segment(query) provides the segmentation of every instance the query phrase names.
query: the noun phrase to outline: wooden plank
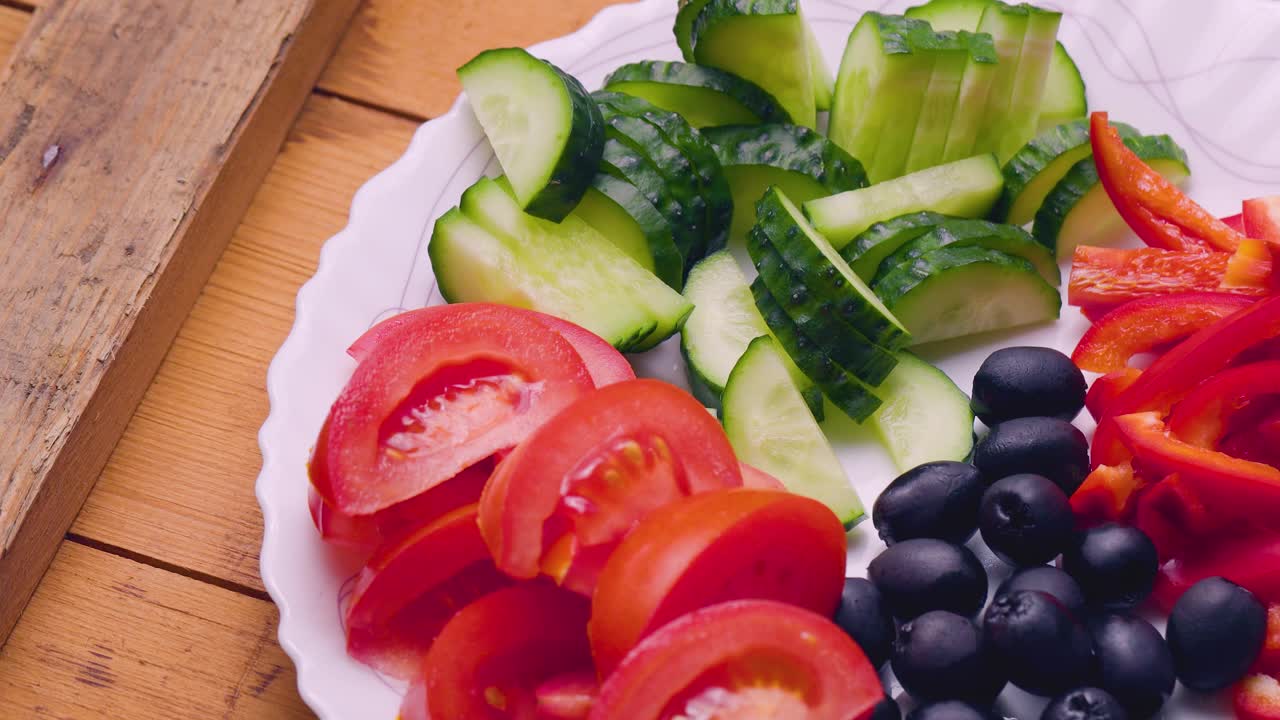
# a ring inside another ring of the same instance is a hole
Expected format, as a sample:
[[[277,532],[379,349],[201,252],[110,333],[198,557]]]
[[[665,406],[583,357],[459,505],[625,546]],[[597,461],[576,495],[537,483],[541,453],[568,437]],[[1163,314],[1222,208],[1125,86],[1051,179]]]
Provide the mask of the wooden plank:
[[[297,288],[313,273],[321,243],[344,226],[351,197],[360,185],[403,153],[416,124],[329,97],[313,96],[173,345],[72,530],[79,535],[251,588],[262,588],[257,572],[262,519],[252,489],[261,462],[255,435],[269,408],[263,385],[267,364],[290,330]]]
[[[526,46],[572,32],[587,22],[602,8],[618,0],[467,0],[366,0],[321,80],[322,89],[421,118],[435,117],[449,109],[459,90],[454,70],[484,48],[507,46]]]
[[[270,602],[245,596],[70,542],[64,544],[0,656],[0,718],[24,718],[168,720],[175,718],[206,718],[279,720],[313,717],[297,695],[294,668],[276,642],[277,612]]]
[[[22,35],[30,19],[30,14],[10,7],[0,6],[0,66],[8,60]]]
[[[355,4],[355,0],[260,0],[252,3],[63,0],[38,11],[0,85],[0,279],[0,411],[0,425],[9,434],[0,449],[0,584],[0,639],[6,636],[77,512],[263,176]]]

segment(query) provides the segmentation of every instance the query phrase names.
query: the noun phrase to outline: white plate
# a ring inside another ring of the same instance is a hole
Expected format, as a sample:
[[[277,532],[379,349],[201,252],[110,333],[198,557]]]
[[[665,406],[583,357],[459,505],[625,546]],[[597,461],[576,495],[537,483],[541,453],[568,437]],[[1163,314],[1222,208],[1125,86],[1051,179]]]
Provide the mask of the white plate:
[[[324,245],[317,274],[299,291],[295,327],[270,366],[267,383],[272,411],[258,435],[265,463],[256,486],[266,525],[260,565],[265,586],[281,610],[279,640],[296,665],[301,696],[322,719],[394,719],[402,688],[346,657],[338,607],[339,590],[357,567],[321,543],[307,514],[305,462],[328,407],[355,366],[343,350],[375,322],[405,309],[439,301],[425,248],[432,224],[479,175],[496,169],[491,152],[463,99],[446,115],[420,127],[404,156],[361,188],[353,200],[349,225]],[[1090,106],[1152,133],[1169,132],[1188,152],[1193,170],[1192,195],[1221,216],[1238,212],[1241,198],[1280,192],[1280,133],[1275,132],[1280,105],[1280,37],[1280,4],[1261,0],[1053,0],[1068,11],[1060,35],[1080,67],[1088,86]],[[676,0],[648,0],[606,9],[578,33],[533,47],[534,53],[555,63],[595,89],[613,67],[640,59],[679,59],[671,31]],[[1046,345],[1070,351],[1086,324],[1075,310],[1064,307],[1063,319],[1052,325],[960,341],[927,353],[966,390],[979,363],[992,349],[1011,344]],[[894,0],[878,4],[853,0],[804,0],[803,4],[832,67],[836,67],[848,32],[864,10],[900,11],[914,2]],[[830,428],[842,441],[841,456],[862,497],[869,503],[896,473],[880,449],[859,439],[856,428]],[[679,354],[668,345],[637,362],[642,372],[684,384]],[[858,574],[881,547],[868,522],[852,533],[850,572]],[[1189,704],[1181,695],[1164,713],[1171,717],[1229,717],[1226,708],[1212,703]],[[1024,697],[1014,699],[1006,714],[1034,720],[1039,708]]]

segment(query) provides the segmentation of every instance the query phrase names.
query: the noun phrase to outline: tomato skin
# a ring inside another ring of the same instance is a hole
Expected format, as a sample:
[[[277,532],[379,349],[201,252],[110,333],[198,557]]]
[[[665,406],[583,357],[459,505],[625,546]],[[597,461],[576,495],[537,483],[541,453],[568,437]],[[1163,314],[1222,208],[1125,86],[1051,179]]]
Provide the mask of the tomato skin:
[[[764,600],[739,600],[704,608],[669,622],[634,648],[604,684],[589,720],[668,720],[712,681],[730,693],[747,690],[755,680],[768,701],[783,696],[802,711],[774,716],[806,720],[866,720],[885,695],[879,676],[853,640],[825,617],[790,605]],[[739,707],[739,712],[716,717],[753,717]]]
[[[344,613],[348,652],[355,658],[395,677],[412,678],[420,673],[424,657],[433,640],[449,620],[456,608],[511,583],[494,567],[476,525],[477,506],[473,504],[447,514],[396,544],[379,549],[356,578],[352,593],[345,602]]]
[[[522,311],[486,304],[462,304],[425,308],[405,313],[377,344],[375,351],[361,362],[330,410],[327,435],[315,450],[326,468],[323,479],[312,476],[318,493],[335,508],[349,515],[367,515],[415,496],[486,457],[517,444],[544,421],[594,386],[580,356],[560,335]]]
[[[557,579],[588,596],[595,582],[594,574],[617,542],[648,512],[679,497],[709,490],[743,485],[741,470],[722,428],[693,397],[668,383],[644,379],[610,385],[585,396],[538,429],[499,464],[480,501],[480,528],[498,566],[513,577],[530,580],[544,570],[551,550],[568,561],[579,555],[590,560],[589,567],[575,574],[572,566]],[[635,482],[603,482],[587,472],[601,457],[615,463],[604,471]],[[553,538],[544,534],[550,518],[563,534]],[[583,499],[565,504],[566,493]]]
[[[787,491],[785,485],[779,480],[770,474],[746,463],[740,463],[740,468],[743,479],[743,486],[758,489]]]
[[[493,593],[461,609],[441,632],[426,660],[425,671],[430,717],[473,720],[546,717],[537,711],[536,688],[551,677],[590,668],[590,655],[585,632],[589,607],[586,599],[540,582],[521,584]]]
[[[592,598],[592,619],[588,629],[599,675],[606,678],[633,646],[662,625],[690,611],[727,601],[745,599],[775,600],[802,607],[828,617],[836,611],[843,587],[847,548],[843,525],[825,505],[809,498],[780,491],[741,488],[714,491],[691,496],[659,509],[641,521],[613,552],[601,575]]]

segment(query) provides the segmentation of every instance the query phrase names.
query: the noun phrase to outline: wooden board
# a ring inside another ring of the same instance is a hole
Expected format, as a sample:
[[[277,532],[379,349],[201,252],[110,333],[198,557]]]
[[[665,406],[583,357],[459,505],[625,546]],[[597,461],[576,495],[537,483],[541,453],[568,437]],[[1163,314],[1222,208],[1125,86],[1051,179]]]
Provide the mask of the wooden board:
[[[467,0],[463,2],[444,2],[425,0],[366,0],[319,84],[328,91],[419,118],[433,118],[447,110],[460,90],[454,70],[483,49],[506,46],[526,46],[573,32],[592,18],[600,9],[618,0],[563,0],[557,3],[544,0]]]
[[[0,637],[5,638],[89,490],[251,197],[355,4],[355,0],[265,0],[232,4],[199,0],[66,0],[43,7],[35,16],[0,84],[0,323],[0,423],[8,435],[0,451]]]
[[[0,68],[5,64],[26,28],[30,18],[29,14],[10,7],[0,6]]]

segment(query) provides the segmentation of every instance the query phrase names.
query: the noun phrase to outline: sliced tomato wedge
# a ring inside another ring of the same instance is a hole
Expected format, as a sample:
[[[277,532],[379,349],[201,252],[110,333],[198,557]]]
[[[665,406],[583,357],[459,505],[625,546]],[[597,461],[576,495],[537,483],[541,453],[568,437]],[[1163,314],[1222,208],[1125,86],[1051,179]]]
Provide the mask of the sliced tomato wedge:
[[[743,485],[741,470],[722,428],[692,396],[669,384],[654,380],[633,380],[604,387],[582,398],[537,430],[498,466],[480,502],[480,527],[499,567],[514,577],[528,580],[543,572],[565,586],[589,595],[609,554],[636,523],[652,511],[682,497],[704,491]]]
[[[346,599],[344,612],[348,652],[357,659],[395,677],[411,679],[421,674],[425,656],[434,639],[459,607],[511,583],[494,566],[476,525],[477,506],[473,504],[445,515],[433,523],[376,553],[357,577],[351,595]]]
[[[1195,292],[1182,294],[1157,296],[1130,301],[1107,313],[1084,333],[1072,354],[1073,361],[1084,371],[1107,373],[1124,370],[1133,357],[1181,339],[1250,305],[1254,300],[1238,295],[1213,292]]]
[[[746,463],[740,463],[740,468],[743,479],[743,486],[751,488],[769,490],[786,490],[785,485],[779,480],[770,474]]]
[[[765,599],[789,603],[830,617],[836,610],[843,586],[847,547],[843,525],[825,505],[809,498],[780,491],[741,488],[697,494],[652,512],[623,540],[604,568],[592,599],[592,617],[589,632],[599,675],[605,678],[640,640],[668,622],[688,612],[730,600]]]
[[[347,515],[368,515],[418,495],[488,456],[517,444],[542,423],[594,386],[586,368],[574,348],[558,333],[522,311],[488,304],[460,304],[420,309],[404,314],[359,365],[330,410],[327,433],[320,438],[315,453],[326,472],[311,477],[321,498]]]
[[[790,720],[866,720],[885,695],[878,674],[852,639],[825,617],[788,604],[765,600],[741,600],[716,605],[682,616],[653,633],[632,650],[603,686],[590,720],[672,720],[676,718],[786,718]]]
[[[568,672],[589,672],[591,659],[586,633],[589,605],[584,598],[544,583],[526,583],[493,593],[461,609],[440,633],[427,659],[425,668],[429,714],[433,718],[454,718],[472,720],[513,718],[530,719],[547,717],[538,712],[537,688],[546,680]]]
[[[626,358],[603,338],[576,324],[551,315],[529,310],[510,308],[514,312],[524,312],[556,331],[570,343],[583,361],[596,387],[635,378],[634,370]],[[412,313],[403,313],[387,319],[375,325],[358,338],[347,350],[347,354],[359,362],[368,356],[382,339],[394,333],[399,326],[412,321]]]

